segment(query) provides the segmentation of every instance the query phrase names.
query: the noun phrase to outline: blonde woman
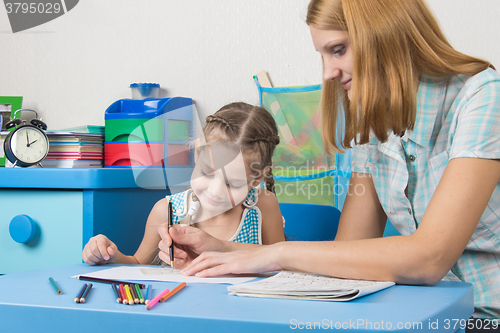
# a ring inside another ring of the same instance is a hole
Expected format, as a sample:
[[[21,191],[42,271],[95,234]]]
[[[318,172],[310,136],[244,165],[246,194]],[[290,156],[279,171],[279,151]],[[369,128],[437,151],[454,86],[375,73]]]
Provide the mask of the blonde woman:
[[[178,251],[178,256],[189,263],[184,269],[186,275],[196,274],[203,277],[228,273],[246,273],[287,269],[318,273],[344,278],[393,281],[403,284],[434,284],[444,278],[474,283],[476,318],[500,318],[500,121],[500,76],[489,62],[459,53],[447,41],[424,0],[312,0],[309,5],[307,19],[314,45],[323,58],[324,76],[321,110],[324,141],[330,151],[353,147],[352,174],[349,193],[345,201],[336,240],[331,242],[284,242],[244,252],[205,252],[190,262],[202,250],[219,250],[201,245],[201,235],[191,236],[188,229],[172,231],[173,240],[187,245],[191,252]],[[397,228],[401,236],[381,238],[387,219]],[[343,134],[341,142],[336,141],[338,131]]]

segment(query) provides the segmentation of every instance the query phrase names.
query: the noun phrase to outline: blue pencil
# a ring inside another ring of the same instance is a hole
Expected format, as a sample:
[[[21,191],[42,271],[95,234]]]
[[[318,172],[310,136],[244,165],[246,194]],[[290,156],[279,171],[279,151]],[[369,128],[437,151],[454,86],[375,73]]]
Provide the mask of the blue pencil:
[[[86,282],[82,287],[81,289],[74,300],[74,302],[79,303],[80,299],[83,295],[83,294],[85,291],[87,287],[87,286]]]
[[[89,283],[84,293],[80,299],[80,303],[84,303],[89,293],[91,288],[92,288],[92,283]]]
[[[149,303],[150,293],[152,286],[153,285],[148,285],[147,290],[145,296],[145,304],[148,304]]]
[[[116,301],[119,303],[121,303],[122,302],[121,297],[118,290],[116,289],[118,288],[116,284],[112,284],[111,286],[113,290],[116,297]]]

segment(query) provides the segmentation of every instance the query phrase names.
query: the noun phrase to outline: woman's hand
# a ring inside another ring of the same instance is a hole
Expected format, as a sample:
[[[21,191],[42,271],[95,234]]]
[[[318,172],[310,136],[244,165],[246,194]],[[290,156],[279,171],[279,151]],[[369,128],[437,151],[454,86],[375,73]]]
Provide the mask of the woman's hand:
[[[225,251],[224,242],[199,229],[184,225],[177,224],[171,227],[169,232],[168,224],[164,223],[158,227],[158,232],[161,238],[162,238],[158,246],[160,250],[159,257],[165,262],[170,263],[169,249],[172,239],[174,242],[174,268],[181,268],[192,261],[202,253],[206,251]]]
[[[280,251],[279,242],[278,244],[266,246],[261,246],[257,248],[248,250],[236,251],[226,253],[214,252],[204,252],[195,259],[181,271],[185,275],[194,275],[198,277],[209,277],[222,275],[232,273],[236,274],[253,273],[258,273],[281,270],[283,267],[279,264],[278,259]]]
[[[103,264],[108,262],[115,257],[118,252],[117,246],[104,235],[98,235],[91,238],[87,244],[86,244],[82,253],[82,258],[85,263],[92,265]]]

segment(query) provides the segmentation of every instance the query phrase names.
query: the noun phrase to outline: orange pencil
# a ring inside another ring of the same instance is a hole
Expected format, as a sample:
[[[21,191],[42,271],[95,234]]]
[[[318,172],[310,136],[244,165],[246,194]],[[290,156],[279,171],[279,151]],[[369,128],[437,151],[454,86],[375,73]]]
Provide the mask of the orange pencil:
[[[160,302],[164,302],[165,301],[176,293],[187,285],[185,284],[187,283],[183,282],[167,294],[163,296],[160,298]]]

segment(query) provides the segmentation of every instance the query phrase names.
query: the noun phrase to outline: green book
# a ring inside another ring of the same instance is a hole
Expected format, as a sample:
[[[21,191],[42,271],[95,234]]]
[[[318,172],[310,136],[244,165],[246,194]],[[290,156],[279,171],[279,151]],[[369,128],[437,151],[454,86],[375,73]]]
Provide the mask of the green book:
[[[50,130],[46,132],[63,132],[78,133],[99,134],[104,135],[105,131],[105,127],[104,126],[94,125],[83,125],[81,126],[64,129],[58,130]]]

